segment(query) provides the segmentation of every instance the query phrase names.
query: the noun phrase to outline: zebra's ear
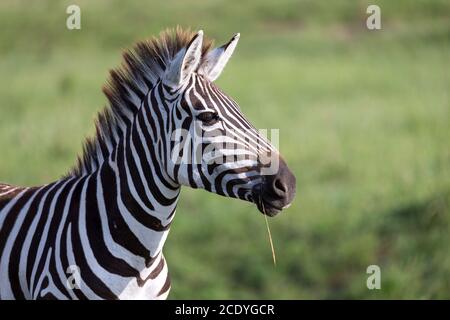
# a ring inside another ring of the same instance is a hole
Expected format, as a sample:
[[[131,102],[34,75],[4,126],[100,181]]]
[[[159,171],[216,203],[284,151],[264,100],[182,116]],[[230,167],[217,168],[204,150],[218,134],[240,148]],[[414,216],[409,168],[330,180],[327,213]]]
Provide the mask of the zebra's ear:
[[[205,57],[202,62],[199,68],[199,73],[204,75],[208,80],[212,81],[216,80],[219,76],[233,53],[240,37],[240,33],[236,33],[229,42],[222,46],[214,49],[209,52]]]
[[[163,81],[168,85],[174,88],[178,88],[180,86],[188,79],[190,75],[198,66],[200,62],[202,51],[203,36],[203,32],[201,29],[192,39],[186,48],[179,51],[175,56],[166,70]]]

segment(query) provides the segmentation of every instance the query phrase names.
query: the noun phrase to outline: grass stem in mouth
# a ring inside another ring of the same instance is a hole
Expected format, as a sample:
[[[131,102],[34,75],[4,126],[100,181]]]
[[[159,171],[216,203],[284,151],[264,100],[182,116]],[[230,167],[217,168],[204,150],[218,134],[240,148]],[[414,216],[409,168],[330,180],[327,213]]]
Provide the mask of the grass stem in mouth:
[[[266,225],[268,233],[269,241],[272,253],[272,255],[274,266],[276,266],[276,257],[274,248],[272,238],[270,229],[267,216],[265,212],[265,210],[264,203],[261,201],[262,206],[264,214]]]

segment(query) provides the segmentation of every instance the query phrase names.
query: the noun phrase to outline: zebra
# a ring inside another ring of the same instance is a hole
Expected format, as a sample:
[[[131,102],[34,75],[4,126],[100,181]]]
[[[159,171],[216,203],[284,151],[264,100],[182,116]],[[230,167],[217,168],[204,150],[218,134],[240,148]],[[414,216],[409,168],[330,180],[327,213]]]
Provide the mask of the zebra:
[[[213,41],[203,36],[203,31],[196,32],[178,27],[162,31],[160,35],[138,43],[131,49],[124,52],[122,66],[111,71],[109,79],[103,89],[109,104],[97,115],[95,135],[85,141],[82,152],[73,168],[58,180],[42,186],[20,187],[0,183],[0,299],[167,299],[171,287],[167,264],[162,252],[176,209],[181,187],[201,188],[220,195],[252,202],[265,215],[274,216],[292,203],[296,190],[295,177],[275,148],[244,116],[236,102],[213,83],[218,78],[234,51],[240,37],[237,33],[224,45],[213,48]],[[200,133],[204,138],[200,144],[204,150],[213,145],[215,152],[202,151],[200,159],[195,159],[194,145],[185,136],[178,141],[172,137],[181,129],[189,134]],[[210,161],[218,155],[227,155],[225,161]],[[224,142],[228,136],[233,136],[233,148]],[[276,162],[276,170],[264,171]],[[236,160],[239,154],[246,155]]]

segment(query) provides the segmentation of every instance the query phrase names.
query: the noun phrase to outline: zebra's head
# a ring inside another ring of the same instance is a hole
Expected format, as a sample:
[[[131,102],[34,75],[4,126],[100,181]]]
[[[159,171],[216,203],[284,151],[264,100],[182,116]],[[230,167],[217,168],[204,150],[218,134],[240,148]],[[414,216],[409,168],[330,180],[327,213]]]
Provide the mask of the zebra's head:
[[[203,43],[203,31],[198,31],[186,46],[176,53],[166,67],[160,83],[168,113],[167,133],[170,143],[164,144],[170,149],[163,153],[168,155],[165,160],[167,172],[176,183],[196,188],[201,188],[224,196],[238,198],[255,203],[260,211],[272,217],[292,203],[296,189],[295,178],[274,146],[245,117],[236,102],[220,90],[213,82],[218,78],[231,56],[239,39],[239,34],[234,35],[231,40],[223,46],[210,50]]]

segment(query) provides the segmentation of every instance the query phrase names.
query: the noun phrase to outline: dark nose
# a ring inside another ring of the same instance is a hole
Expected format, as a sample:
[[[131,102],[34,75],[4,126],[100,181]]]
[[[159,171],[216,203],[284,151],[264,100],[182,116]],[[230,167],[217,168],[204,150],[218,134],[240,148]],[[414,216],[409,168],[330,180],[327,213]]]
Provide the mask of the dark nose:
[[[289,189],[286,181],[284,181],[283,177],[277,175],[273,178],[272,185],[271,189],[275,197],[283,198],[286,196]]]
[[[296,178],[289,169],[284,160],[280,157],[279,163],[279,167],[278,172],[274,175],[266,176],[266,180],[263,189],[263,198],[265,203],[275,208],[276,209],[280,210],[289,205],[293,200],[295,196],[296,190]]]

